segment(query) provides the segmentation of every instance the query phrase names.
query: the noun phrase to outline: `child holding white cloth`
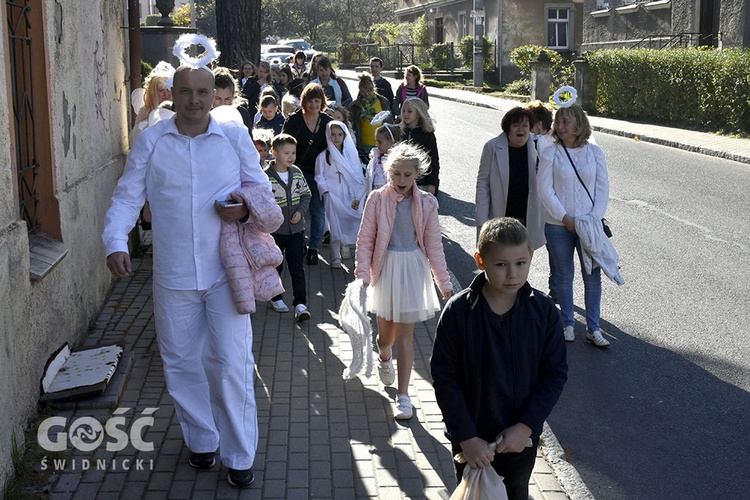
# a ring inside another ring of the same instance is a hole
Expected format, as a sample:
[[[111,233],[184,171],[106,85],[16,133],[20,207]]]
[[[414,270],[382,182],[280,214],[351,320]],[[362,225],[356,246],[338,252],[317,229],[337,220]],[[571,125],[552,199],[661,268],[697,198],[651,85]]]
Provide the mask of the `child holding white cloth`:
[[[344,256],[348,254],[348,245],[355,244],[362,216],[363,198],[366,194],[366,188],[363,167],[348,128],[343,122],[333,120],[327,124],[326,131],[327,148],[317,156],[315,171],[315,180],[324,202],[325,210],[331,236],[331,267],[337,269],[341,267],[342,245],[344,245]]]

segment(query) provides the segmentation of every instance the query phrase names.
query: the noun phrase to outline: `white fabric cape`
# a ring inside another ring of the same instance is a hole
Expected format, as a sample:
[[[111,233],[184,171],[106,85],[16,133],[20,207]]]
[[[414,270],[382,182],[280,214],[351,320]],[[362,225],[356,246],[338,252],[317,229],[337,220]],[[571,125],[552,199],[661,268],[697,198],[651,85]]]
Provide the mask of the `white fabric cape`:
[[[360,278],[349,284],[346,289],[344,298],[341,303],[339,310],[339,323],[343,331],[349,336],[352,347],[353,357],[351,363],[343,372],[343,379],[351,379],[357,377],[364,368],[365,376],[369,378],[372,374],[373,366],[372,329],[367,310],[367,297],[368,287]]]
[[[347,126],[340,121],[330,121],[326,129],[327,149],[320,154],[316,161],[316,172],[315,179],[321,193],[327,193],[324,199],[326,214],[332,241],[340,241],[344,244],[355,244],[364,206],[364,198],[366,190],[363,167]],[[343,148],[343,153],[332,144],[330,130],[332,126],[339,126],[345,133]],[[352,203],[355,199],[360,201],[357,209],[352,209]]]
[[[575,222],[576,233],[579,237],[584,254],[583,257],[584,270],[587,274],[591,274],[593,268],[597,266],[601,268],[605,275],[618,285],[622,285],[625,282],[619,271],[619,256],[612,243],[604,233],[601,220],[592,214],[576,217]]]

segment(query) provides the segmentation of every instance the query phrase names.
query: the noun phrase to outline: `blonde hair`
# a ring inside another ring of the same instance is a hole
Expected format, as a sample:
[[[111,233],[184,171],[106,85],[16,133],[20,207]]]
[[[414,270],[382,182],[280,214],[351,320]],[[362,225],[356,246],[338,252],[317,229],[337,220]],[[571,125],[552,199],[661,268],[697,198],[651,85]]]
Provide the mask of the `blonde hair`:
[[[287,94],[282,98],[281,107],[281,111],[285,118],[298,109],[299,109],[299,105],[298,105],[295,97],[291,94]]]
[[[418,97],[409,97],[403,101],[402,110],[407,105],[416,111],[419,117],[419,125],[425,133],[432,133],[435,129],[434,125],[429,113],[427,104]],[[408,126],[402,121],[401,124],[401,130],[403,134],[408,130]]]
[[[368,87],[375,88],[375,83],[373,77],[369,72],[365,71],[359,75],[358,80],[359,80],[358,84],[358,88],[360,89]]]
[[[346,107],[343,106],[334,102],[332,102],[327,108],[326,115],[327,113],[330,117],[332,112],[337,112],[341,113],[342,117],[341,121],[348,124],[349,122],[349,112]]]
[[[139,123],[147,119],[151,111],[159,107],[159,84],[162,84],[165,88],[168,77],[166,76],[149,74],[145,81],[144,107],[138,112],[135,123]]]
[[[258,67],[259,71],[262,68],[267,71],[266,83],[271,84],[273,83],[273,79],[272,70],[271,66],[269,62],[264,60],[259,62]],[[259,78],[260,75],[259,72],[255,76]]]
[[[386,162],[383,167],[386,172],[391,173],[394,166],[406,163],[412,163],[414,167],[417,171],[417,175],[425,174],[429,169],[431,160],[428,153],[422,148],[411,143],[405,142],[399,142],[390,149]]]
[[[557,133],[557,123],[560,118],[572,118],[575,122],[575,128],[571,131],[575,139],[573,147],[577,148],[586,144],[592,132],[591,126],[584,110],[578,104],[574,104],[566,108],[561,108],[556,111],[552,131],[552,136],[558,144],[562,144],[562,140]]]

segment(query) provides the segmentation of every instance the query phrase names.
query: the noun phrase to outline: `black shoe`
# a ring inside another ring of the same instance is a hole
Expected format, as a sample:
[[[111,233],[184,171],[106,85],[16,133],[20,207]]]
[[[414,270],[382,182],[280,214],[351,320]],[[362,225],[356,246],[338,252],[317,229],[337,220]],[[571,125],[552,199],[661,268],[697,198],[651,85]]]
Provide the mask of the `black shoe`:
[[[197,469],[208,469],[212,468],[215,464],[215,452],[210,452],[206,453],[192,453],[188,463],[193,467]]]
[[[309,265],[317,265],[319,261],[318,253],[316,249],[308,249],[306,257],[306,263]]]
[[[240,488],[248,487],[253,483],[255,478],[253,473],[250,469],[244,470],[239,470],[230,468],[228,474],[227,478],[230,485]]]
[[[322,244],[330,244],[330,231],[325,231],[324,236],[323,234]]]

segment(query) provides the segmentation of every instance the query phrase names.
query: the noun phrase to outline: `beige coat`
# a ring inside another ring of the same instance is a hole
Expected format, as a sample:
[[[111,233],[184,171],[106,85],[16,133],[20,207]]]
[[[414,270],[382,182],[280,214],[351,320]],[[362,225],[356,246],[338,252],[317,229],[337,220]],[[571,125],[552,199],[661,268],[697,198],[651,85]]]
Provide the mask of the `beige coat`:
[[[488,141],[484,146],[480,162],[476,185],[475,210],[475,218],[477,230],[477,235],[485,222],[493,218],[505,216],[508,193],[509,171],[509,157],[507,136],[503,133]],[[536,169],[537,153],[533,142],[530,138],[527,144],[529,176],[529,189],[526,226],[528,230],[532,246],[535,250],[541,247],[547,242],[544,235],[544,211],[539,197],[536,178]]]

